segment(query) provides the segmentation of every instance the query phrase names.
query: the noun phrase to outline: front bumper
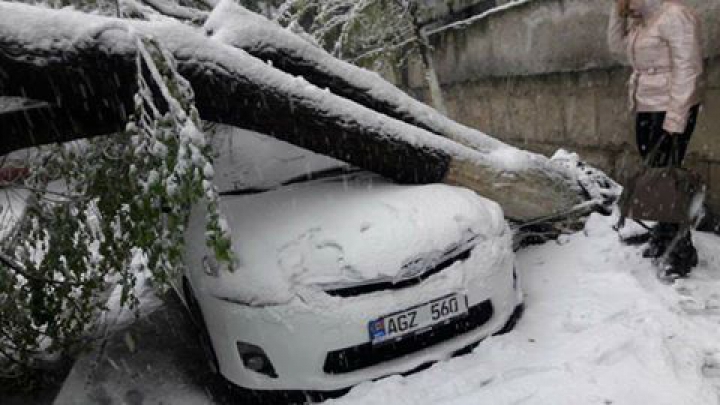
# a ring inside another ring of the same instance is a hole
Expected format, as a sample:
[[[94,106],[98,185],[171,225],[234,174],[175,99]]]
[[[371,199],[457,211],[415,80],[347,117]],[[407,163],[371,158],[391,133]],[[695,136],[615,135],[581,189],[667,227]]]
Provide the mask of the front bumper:
[[[514,258],[512,254],[502,256],[485,274],[476,274],[474,267],[487,268],[487,264],[477,265],[486,258],[472,256],[469,260],[458,264],[416,286],[401,290],[383,292],[348,298],[331,297],[321,292],[299,294],[301,298],[287,305],[266,307],[250,307],[206,296],[199,300],[223,376],[240,387],[256,390],[300,390],[333,391],[393,374],[408,372],[426,364],[449,358],[456,352],[502,330],[521,301],[521,294],[515,287],[513,272]],[[369,344],[368,321],[453,293],[466,295],[470,307],[479,308],[489,303],[492,308],[491,315],[476,325],[447,334],[429,347],[417,346],[418,351],[405,345],[399,358],[396,353],[383,354],[385,361],[360,360],[362,364],[343,368],[343,356],[337,354],[357,352],[355,358],[381,356]],[[244,368],[237,351],[237,341],[262,347],[277,373],[276,379]],[[328,368],[328,362],[334,362],[338,368]]]

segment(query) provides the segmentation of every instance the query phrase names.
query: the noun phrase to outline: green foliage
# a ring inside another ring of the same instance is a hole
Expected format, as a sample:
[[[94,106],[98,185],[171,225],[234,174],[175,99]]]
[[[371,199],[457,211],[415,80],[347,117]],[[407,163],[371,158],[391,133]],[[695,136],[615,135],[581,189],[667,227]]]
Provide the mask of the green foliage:
[[[219,260],[232,269],[234,262],[229,235],[218,208],[218,195],[213,185],[212,153],[193,102],[193,94],[189,84],[176,71],[172,57],[151,40],[138,39],[139,51],[137,62],[139,74],[134,113],[125,132],[108,137],[54,146],[39,159],[31,186],[38,191],[15,238],[4,248],[6,260],[0,262],[0,362],[5,377],[22,377],[49,360],[74,352],[86,342],[100,313],[106,310],[107,295],[113,287],[120,290],[120,306],[137,310],[138,300],[136,293],[139,279],[149,278],[160,293],[166,291],[171,280],[181,271],[185,229],[190,207],[203,198],[208,204],[207,241]],[[49,187],[62,190],[60,194],[46,193]]]
[[[319,45],[337,57],[366,66],[385,61],[404,62],[405,58],[416,53],[418,40],[414,12],[414,3],[398,0],[288,0],[282,8],[277,21],[285,26],[300,28],[311,35]]]
[[[433,64],[432,49],[419,20],[419,16],[427,7],[423,9],[417,0],[288,0],[281,8],[277,21],[282,25],[314,42],[335,56],[365,68],[382,73],[392,81],[402,85],[407,78],[411,60],[422,63],[433,106],[443,114],[447,113],[436,71]]]

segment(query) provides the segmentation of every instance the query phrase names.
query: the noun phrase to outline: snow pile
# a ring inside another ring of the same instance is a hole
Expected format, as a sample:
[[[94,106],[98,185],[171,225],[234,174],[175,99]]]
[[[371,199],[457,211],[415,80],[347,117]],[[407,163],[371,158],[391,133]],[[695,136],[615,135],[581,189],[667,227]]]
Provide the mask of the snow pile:
[[[138,298],[138,304],[137,309],[133,311],[121,305],[121,301],[123,293],[121,286],[115,286],[111,291],[106,303],[107,311],[102,313],[98,322],[99,329],[94,332],[96,336],[107,337],[114,332],[127,327],[140,318],[152,313],[163,305],[163,301],[156,293],[152,285],[152,276],[146,268],[148,263],[140,263],[148,260],[139,255],[140,251],[136,251],[131,266],[133,272],[136,276],[135,282],[132,288],[134,296]]]
[[[605,404],[713,405],[718,403],[720,391],[720,279],[720,240],[715,236],[698,233],[694,235],[702,261],[690,279],[668,286],[659,283],[650,262],[640,257],[640,249],[621,245],[615,232],[611,228],[617,218],[596,216],[588,222],[585,232],[520,252],[518,265],[526,294],[527,312],[513,333],[487,339],[471,354],[440,363],[423,372],[406,377],[395,376],[356,387],[346,396],[328,403],[354,405],[391,401],[394,405],[451,404],[455,405],[506,404],[552,405]]]
[[[588,199],[596,202],[610,204],[616,202],[620,197],[623,190],[622,186],[615,181],[602,171],[581,161],[577,153],[570,152],[560,148],[551,158],[551,162],[564,170],[583,190],[587,195]]]

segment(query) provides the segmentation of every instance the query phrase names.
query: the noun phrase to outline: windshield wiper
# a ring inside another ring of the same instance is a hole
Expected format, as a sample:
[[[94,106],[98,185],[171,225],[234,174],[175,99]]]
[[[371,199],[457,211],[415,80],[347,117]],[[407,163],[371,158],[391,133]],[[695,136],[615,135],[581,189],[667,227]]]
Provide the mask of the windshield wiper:
[[[347,174],[350,174],[362,171],[362,169],[345,166],[341,166],[304,174],[290,179],[282,183],[281,182],[281,186],[285,186],[298,183],[321,179],[323,178],[334,177]]]
[[[308,173],[297,176],[285,181],[274,187],[264,188],[253,187],[242,189],[221,192],[219,196],[235,196],[256,194],[274,190],[286,186],[320,179],[350,174],[362,171],[362,169],[346,166],[339,166]]]

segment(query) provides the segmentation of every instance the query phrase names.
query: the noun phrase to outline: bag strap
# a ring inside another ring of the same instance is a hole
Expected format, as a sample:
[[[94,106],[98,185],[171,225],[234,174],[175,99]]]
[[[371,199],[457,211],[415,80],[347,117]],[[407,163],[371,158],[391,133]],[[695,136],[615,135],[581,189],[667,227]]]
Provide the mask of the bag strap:
[[[667,138],[672,136],[666,133],[664,133],[653,146],[650,151],[646,156],[643,162],[646,167],[651,167],[651,164],[656,161],[659,156],[661,152],[660,150]]]
[[[670,138],[670,148],[668,152],[670,155],[668,161],[669,167],[680,168],[681,166],[679,134],[671,135],[665,132],[660,139],[654,144],[650,151],[646,156],[643,162],[646,167],[651,167],[651,164],[656,161],[660,157],[662,145]]]
[[[671,153],[670,166],[677,168],[681,168],[680,147],[679,133],[671,136],[673,140],[671,148]]]

